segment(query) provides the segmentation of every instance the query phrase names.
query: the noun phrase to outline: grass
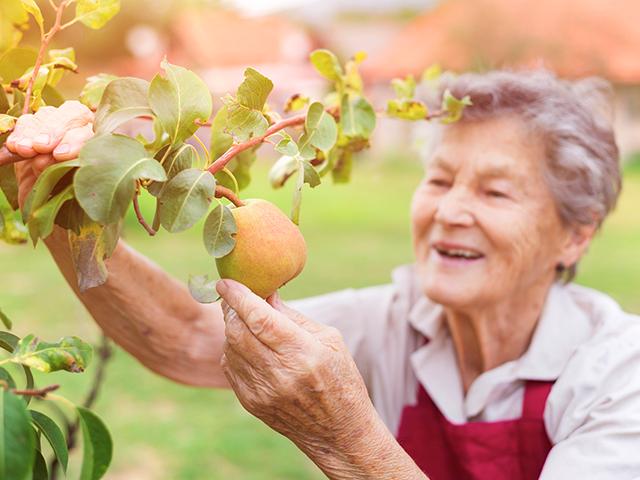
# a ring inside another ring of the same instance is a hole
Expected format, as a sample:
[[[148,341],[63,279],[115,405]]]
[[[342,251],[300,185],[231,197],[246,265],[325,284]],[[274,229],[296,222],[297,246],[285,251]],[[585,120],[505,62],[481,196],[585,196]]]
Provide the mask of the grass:
[[[273,432],[244,411],[230,392],[191,388],[175,384],[147,371],[128,355],[118,350],[108,370],[107,382],[95,408],[112,430],[115,442],[114,464],[106,479],[237,479],[242,480],[323,478],[316,468],[286,439]],[[283,297],[292,298],[321,293],[351,286],[356,287],[388,282],[391,268],[412,259],[409,229],[409,205],[411,194],[421,175],[421,166],[405,159],[359,162],[351,185],[322,185],[315,191],[304,190],[302,228],[308,242],[309,258],[304,274],[284,289]],[[43,246],[34,249],[0,245],[0,305],[14,320],[16,332],[21,335],[33,331],[48,339],[71,334],[94,340],[98,332],[83,308],[65,284]],[[607,292],[629,310],[640,312],[640,296],[636,293],[640,280],[640,170],[634,166],[626,174],[626,186],[617,210],[606,223],[580,268],[579,282]],[[201,245],[200,228],[174,236],[165,232],[149,239],[129,215],[126,230],[127,241],[179,278],[186,279],[189,274],[215,273],[214,264]],[[270,199],[287,211],[290,203],[290,190],[274,191],[266,185],[266,167],[258,164],[253,183],[247,195]],[[40,382],[62,382],[62,393],[73,399],[80,399],[92,372],[91,367],[86,375],[53,374]],[[142,205],[149,212],[149,200]]]

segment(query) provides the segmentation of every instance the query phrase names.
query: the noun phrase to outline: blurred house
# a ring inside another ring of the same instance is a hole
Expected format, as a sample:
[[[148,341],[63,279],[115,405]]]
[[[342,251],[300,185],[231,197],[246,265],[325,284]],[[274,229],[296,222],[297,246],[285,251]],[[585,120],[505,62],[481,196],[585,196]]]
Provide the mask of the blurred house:
[[[594,75],[602,76],[613,83],[616,91],[616,133],[623,156],[640,149],[640,17],[640,1],[634,0],[444,0],[435,8],[414,19],[392,40],[364,66],[369,82],[378,84],[409,73],[418,74],[434,62],[454,71],[477,70],[505,67],[547,66],[566,79]]]

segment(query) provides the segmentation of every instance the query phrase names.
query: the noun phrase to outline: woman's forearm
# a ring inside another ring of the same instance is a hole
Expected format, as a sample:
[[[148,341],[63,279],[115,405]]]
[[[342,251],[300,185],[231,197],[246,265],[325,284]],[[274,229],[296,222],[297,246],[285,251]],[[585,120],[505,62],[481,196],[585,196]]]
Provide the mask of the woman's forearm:
[[[218,304],[201,305],[192,298],[185,285],[173,278],[148,259],[120,241],[113,254],[106,262],[109,276],[105,284],[82,293],[78,291],[66,230],[56,227],[53,233],[45,242],[59,268],[69,284],[106,335],[150,369],[173,380],[190,385],[220,387],[229,386],[219,365],[224,337],[224,327],[221,310]]]
[[[301,447],[313,462],[332,480],[363,480],[367,479],[386,480],[428,480],[427,476],[422,472],[412,459],[401,447],[371,406],[371,418],[367,421],[356,421],[348,430],[352,433],[335,439],[335,444],[332,448],[328,448],[324,445],[305,445]]]

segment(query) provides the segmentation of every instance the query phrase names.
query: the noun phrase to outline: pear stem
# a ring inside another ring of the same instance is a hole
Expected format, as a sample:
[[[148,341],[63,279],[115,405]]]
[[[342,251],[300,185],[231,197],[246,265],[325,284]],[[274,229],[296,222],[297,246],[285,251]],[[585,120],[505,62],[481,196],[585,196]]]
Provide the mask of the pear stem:
[[[215,190],[215,197],[218,198],[222,198],[222,197],[226,198],[233,203],[236,207],[240,207],[245,205],[245,203],[241,201],[239,197],[231,190],[227,188],[220,185],[216,185]]]

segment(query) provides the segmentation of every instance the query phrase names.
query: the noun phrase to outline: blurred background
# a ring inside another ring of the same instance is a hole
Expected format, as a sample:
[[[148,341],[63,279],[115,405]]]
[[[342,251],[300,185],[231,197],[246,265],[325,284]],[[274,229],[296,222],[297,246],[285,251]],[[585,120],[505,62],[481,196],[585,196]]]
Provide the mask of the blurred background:
[[[418,74],[434,63],[457,72],[505,67],[549,67],[566,79],[598,74],[611,82],[615,91],[615,126],[625,172],[625,186],[617,210],[607,222],[580,267],[578,282],[608,292],[628,310],[640,313],[640,28],[640,3],[636,0],[228,0],[122,0],[122,11],[100,32],[74,27],[56,37],[54,48],[75,46],[81,75],[68,76],[62,86],[70,98],[78,95],[87,76],[101,72],[150,78],[157,72],[162,57],[196,71],[207,82],[219,107],[219,96],[236,90],[246,66],[252,66],[272,79],[276,87],[268,102],[277,110],[291,94],[302,93],[319,98],[327,86],[306,61],[314,48],[329,48],[344,59],[363,49],[369,55],[362,68],[371,100],[381,109],[392,94],[388,80],[411,73]],[[122,351],[116,350],[96,409],[113,432],[115,444],[114,462],[107,479],[315,479],[323,476],[293,445],[245,413],[231,393],[179,386],[149,372]],[[388,282],[392,267],[412,261],[408,210],[411,194],[423,174],[414,144],[417,136],[408,122],[385,120],[379,122],[371,149],[359,156],[350,185],[332,185],[329,179],[313,191],[304,190],[301,226],[309,245],[309,261],[303,274],[283,290],[284,298],[293,298]],[[99,333],[78,300],[72,295],[44,248],[0,246],[0,306],[14,321],[17,334],[36,332],[51,339],[70,334],[97,341]],[[200,226],[180,235],[162,232],[151,240],[130,214],[124,236],[135,247],[185,282],[189,274],[215,274],[215,266],[201,245]],[[267,174],[272,156],[266,146],[254,169],[253,181],[244,197],[261,196],[289,211],[291,188],[275,191],[268,186]],[[81,400],[94,368],[84,376],[58,375],[51,381],[63,383],[62,393]]]

